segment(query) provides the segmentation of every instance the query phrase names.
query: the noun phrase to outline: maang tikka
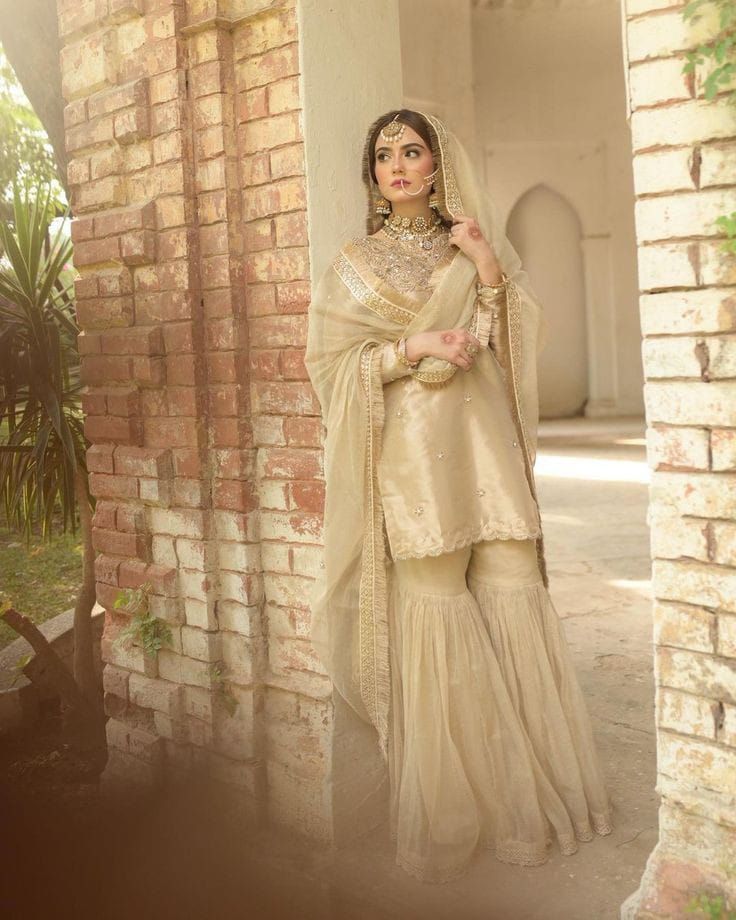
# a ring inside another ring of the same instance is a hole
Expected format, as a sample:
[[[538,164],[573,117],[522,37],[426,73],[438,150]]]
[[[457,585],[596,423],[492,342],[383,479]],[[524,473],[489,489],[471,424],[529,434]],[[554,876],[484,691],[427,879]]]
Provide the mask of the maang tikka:
[[[405,127],[403,123],[398,121],[398,113],[396,113],[392,120],[383,127],[380,132],[382,138],[389,143],[400,139],[403,134]]]

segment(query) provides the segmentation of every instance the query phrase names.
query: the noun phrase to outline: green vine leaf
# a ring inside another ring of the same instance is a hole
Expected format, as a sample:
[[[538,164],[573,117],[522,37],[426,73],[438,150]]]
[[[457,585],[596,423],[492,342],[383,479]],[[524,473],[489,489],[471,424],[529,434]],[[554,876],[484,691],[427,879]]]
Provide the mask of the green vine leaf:
[[[113,641],[113,645],[121,645],[127,647],[136,644],[143,648],[147,656],[154,657],[164,645],[171,645],[173,636],[169,625],[163,620],[150,614],[149,595],[152,587],[148,582],[138,588],[132,589],[121,589],[113,604],[115,609],[120,609],[132,614],[131,619]]]

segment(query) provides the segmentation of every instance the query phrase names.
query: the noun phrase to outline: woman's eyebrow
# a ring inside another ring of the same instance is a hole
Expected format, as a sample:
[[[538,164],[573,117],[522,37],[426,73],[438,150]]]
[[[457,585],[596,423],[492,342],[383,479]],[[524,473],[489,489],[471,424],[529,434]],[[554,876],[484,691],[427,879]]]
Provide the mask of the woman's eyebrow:
[[[413,146],[424,147],[423,143],[417,142],[411,142],[400,146],[401,151],[402,150]],[[391,149],[385,146],[376,149],[375,153]]]

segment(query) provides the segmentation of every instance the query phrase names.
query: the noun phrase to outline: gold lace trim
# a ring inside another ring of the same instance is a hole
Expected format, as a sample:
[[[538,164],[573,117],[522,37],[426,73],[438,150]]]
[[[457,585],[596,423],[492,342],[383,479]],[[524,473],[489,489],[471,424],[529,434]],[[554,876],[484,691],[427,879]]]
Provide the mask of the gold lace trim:
[[[415,313],[405,308],[399,307],[377,293],[367,285],[357,270],[344,253],[340,253],[333,263],[335,270],[352,295],[362,304],[380,316],[394,321],[405,327],[415,317]]]
[[[508,342],[509,373],[507,383],[510,387],[512,413],[517,430],[525,464],[525,471],[531,494],[538,507],[538,501],[533,472],[533,463],[529,452],[528,437],[519,397],[519,377],[522,366],[521,302],[518,290],[513,281],[509,280],[506,286],[507,320],[506,326]],[[541,529],[536,541],[537,560],[545,587],[549,586],[544,549],[543,533]]]
[[[388,716],[390,693],[389,644],[383,510],[378,489],[377,462],[380,456],[384,418],[383,387],[381,376],[382,345],[371,341],[362,350],[360,356],[361,383],[365,396],[365,412],[366,435],[364,506],[366,516],[362,555],[358,606],[359,614],[360,694],[368,714],[378,734],[379,746],[384,757],[388,759]]]

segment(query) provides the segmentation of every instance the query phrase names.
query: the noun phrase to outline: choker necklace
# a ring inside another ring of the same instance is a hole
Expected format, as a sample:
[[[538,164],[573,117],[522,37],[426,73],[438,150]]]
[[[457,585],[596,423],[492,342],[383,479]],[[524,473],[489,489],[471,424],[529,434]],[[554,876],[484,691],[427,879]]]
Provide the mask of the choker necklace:
[[[417,242],[421,248],[428,250],[433,248],[435,239],[442,231],[441,217],[437,216],[431,221],[422,215],[413,218],[405,217],[393,213],[384,220],[383,229],[392,239],[404,242]]]

